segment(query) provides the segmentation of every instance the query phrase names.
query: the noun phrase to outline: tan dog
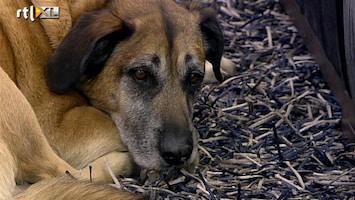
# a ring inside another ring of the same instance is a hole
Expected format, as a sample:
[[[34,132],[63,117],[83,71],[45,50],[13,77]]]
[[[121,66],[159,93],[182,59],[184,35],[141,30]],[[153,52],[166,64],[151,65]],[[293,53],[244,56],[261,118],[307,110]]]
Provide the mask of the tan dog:
[[[0,2],[0,7],[5,8],[0,11],[0,101],[0,161],[3,165],[0,169],[0,195],[10,198],[16,179],[33,183],[45,179],[62,176],[68,171],[76,177],[86,179],[90,176],[86,168],[80,173],[75,171],[92,165],[93,171],[92,176],[94,181],[107,182],[111,180],[105,166],[105,160],[109,163],[112,170],[117,174],[128,175],[134,171],[136,162],[142,168],[160,170],[171,165],[187,166],[195,163],[197,156],[197,133],[192,124],[192,102],[200,87],[205,73],[204,67],[206,59],[211,62],[217,79],[222,81],[222,76],[219,70],[223,47],[223,37],[213,11],[195,4],[179,5],[171,0],[152,0],[72,1],[32,1],[35,6],[55,5],[60,7],[60,19],[31,21],[15,18],[17,9],[29,6],[31,2],[6,0]],[[64,185],[77,185],[77,193],[73,192],[72,200],[78,198],[84,193],[78,192],[94,185],[58,179],[56,191],[66,190]],[[32,189],[20,196],[26,199],[26,195],[36,198],[36,190]],[[41,184],[46,188],[44,195],[50,196],[51,184]]]

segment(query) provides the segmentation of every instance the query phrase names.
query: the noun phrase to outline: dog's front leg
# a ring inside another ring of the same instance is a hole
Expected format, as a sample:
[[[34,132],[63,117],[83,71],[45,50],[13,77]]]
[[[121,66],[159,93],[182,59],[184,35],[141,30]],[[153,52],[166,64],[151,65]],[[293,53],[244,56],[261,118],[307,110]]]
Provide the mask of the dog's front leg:
[[[101,182],[106,181],[112,182],[112,180],[106,168],[105,160],[108,160],[112,169],[116,175],[129,175],[132,171],[133,162],[130,157],[126,147],[122,142],[117,128],[110,117],[106,114],[91,106],[84,106],[73,107],[64,113],[60,114],[61,116],[53,127],[57,127],[53,129],[48,128],[46,133],[50,144],[57,151],[58,155],[70,164],[77,169],[82,169],[83,177],[88,177],[89,170],[87,168],[88,166],[92,166],[92,175],[95,182],[97,180]]]
[[[90,178],[93,182],[97,182],[104,183],[113,182],[112,175],[114,176],[118,174],[127,174],[131,173],[135,166],[131,160],[131,158],[128,152],[122,152],[114,151],[103,156],[88,165],[88,166],[81,170],[82,176],[85,177],[90,177]],[[112,176],[110,173],[111,170]]]
[[[45,137],[34,113],[29,103],[14,83],[0,67],[0,153],[0,161],[2,170],[0,170],[0,197],[1,195],[2,183],[4,182],[14,181],[15,176],[20,181],[32,182],[33,183],[43,179],[56,177],[59,176],[64,176],[67,171],[74,173],[76,170],[63,160],[52,150]],[[12,167],[12,171],[8,170]]]

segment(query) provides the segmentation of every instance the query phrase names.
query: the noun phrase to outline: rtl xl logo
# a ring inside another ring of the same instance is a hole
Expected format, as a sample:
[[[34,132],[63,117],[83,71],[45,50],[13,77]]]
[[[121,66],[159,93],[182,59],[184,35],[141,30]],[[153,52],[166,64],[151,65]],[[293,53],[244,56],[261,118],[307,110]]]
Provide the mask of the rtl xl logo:
[[[46,6],[36,7],[32,5],[29,8],[25,7],[22,9],[18,9],[17,12],[17,18],[21,18],[21,16],[22,14],[25,20],[30,19],[31,21],[35,21],[35,18],[46,19],[58,19],[59,17],[59,7],[50,6]]]

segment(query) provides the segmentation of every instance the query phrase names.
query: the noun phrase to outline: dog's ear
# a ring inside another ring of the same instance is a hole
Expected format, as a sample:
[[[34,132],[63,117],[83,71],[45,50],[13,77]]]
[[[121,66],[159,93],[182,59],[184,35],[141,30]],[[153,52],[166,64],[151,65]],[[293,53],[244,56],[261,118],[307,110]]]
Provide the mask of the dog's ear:
[[[216,10],[211,7],[207,7],[199,3],[193,2],[185,5],[188,9],[192,11],[197,10],[200,14],[201,18],[200,23],[200,28],[202,32],[204,39],[204,44],[206,59],[211,63],[213,67],[213,71],[217,80],[221,82],[223,79],[220,69],[221,58],[222,58],[224,47],[224,39],[222,30],[217,19],[217,14]]]
[[[115,47],[118,43],[132,34],[134,30],[133,26],[132,26],[115,16],[107,9],[102,9],[84,13],[79,17],[74,26],[65,37],[54,53],[49,59],[47,65],[47,74],[49,86],[53,92],[59,93],[63,93],[67,91],[79,81],[83,75],[93,76],[99,73]]]

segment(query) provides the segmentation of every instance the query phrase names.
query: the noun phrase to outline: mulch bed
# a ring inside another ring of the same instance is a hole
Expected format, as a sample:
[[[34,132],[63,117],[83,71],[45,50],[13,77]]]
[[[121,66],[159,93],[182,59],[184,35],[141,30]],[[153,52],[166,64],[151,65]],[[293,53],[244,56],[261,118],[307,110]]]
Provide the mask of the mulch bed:
[[[226,40],[225,56],[233,60],[236,64],[238,74],[229,78],[221,84],[215,83],[205,85],[194,106],[195,110],[194,121],[200,135],[199,148],[201,159],[199,165],[193,173],[178,169],[171,169],[161,173],[151,172],[142,172],[141,176],[135,179],[129,178],[119,178],[113,186],[137,193],[149,194],[152,199],[325,199],[355,199],[355,152],[350,150],[355,144],[347,144],[340,129],[341,109],[321,75],[318,66],[311,57],[297,31],[277,0],[213,0],[205,3],[213,3],[219,7],[219,16]]]

